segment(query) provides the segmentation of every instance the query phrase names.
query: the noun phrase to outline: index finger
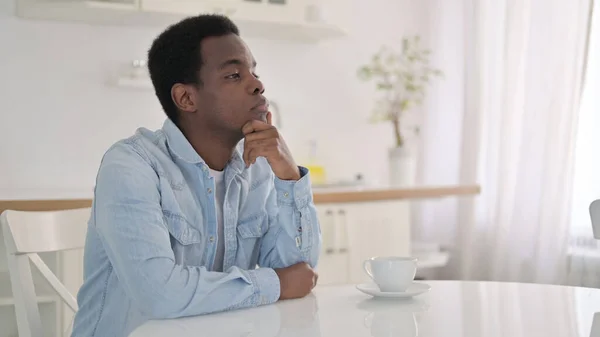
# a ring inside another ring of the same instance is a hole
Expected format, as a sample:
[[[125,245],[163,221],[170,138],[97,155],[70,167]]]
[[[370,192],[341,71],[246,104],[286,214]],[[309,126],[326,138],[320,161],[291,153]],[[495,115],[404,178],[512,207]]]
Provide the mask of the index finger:
[[[259,120],[249,120],[242,128],[242,132],[245,136],[246,135],[253,132],[267,130],[272,128],[272,126],[271,125]]]

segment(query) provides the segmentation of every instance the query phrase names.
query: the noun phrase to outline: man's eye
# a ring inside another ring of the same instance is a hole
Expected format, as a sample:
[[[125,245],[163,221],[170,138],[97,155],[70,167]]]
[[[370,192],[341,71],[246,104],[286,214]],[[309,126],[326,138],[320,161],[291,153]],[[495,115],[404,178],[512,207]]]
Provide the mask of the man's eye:
[[[260,77],[258,74],[254,73],[253,72],[253,76],[257,79],[261,78]]]
[[[239,73],[234,73],[236,74],[232,74],[225,77],[228,79],[239,79],[241,77]]]

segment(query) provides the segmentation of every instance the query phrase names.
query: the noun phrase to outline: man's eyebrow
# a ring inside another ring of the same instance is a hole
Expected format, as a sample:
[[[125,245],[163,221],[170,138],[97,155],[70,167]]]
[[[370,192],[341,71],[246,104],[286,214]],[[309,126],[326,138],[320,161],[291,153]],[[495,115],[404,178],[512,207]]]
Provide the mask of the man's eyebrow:
[[[243,65],[246,63],[238,59],[230,59],[224,62],[219,65],[218,69],[221,70],[228,66],[233,65]],[[253,59],[252,66],[254,69],[257,65],[256,61],[254,60]]]

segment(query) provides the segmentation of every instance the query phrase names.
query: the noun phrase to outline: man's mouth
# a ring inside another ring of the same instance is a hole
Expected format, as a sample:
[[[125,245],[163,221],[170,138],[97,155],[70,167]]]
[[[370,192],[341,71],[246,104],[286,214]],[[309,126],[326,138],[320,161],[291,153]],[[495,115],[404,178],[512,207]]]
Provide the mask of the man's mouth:
[[[267,100],[261,100],[261,102],[260,102],[251,109],[252,111],[264,113],[268,112],[269,104]]]

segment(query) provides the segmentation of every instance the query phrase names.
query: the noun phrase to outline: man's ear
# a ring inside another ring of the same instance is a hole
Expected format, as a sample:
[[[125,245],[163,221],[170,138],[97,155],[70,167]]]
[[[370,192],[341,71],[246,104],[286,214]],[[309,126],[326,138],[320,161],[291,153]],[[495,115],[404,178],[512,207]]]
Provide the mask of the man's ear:
[[[171,96],[174,103],[179,110],[192,113],[197,111],[196,101],[196,97],[197,93],[194,85],[177,83],[171,89]]]

